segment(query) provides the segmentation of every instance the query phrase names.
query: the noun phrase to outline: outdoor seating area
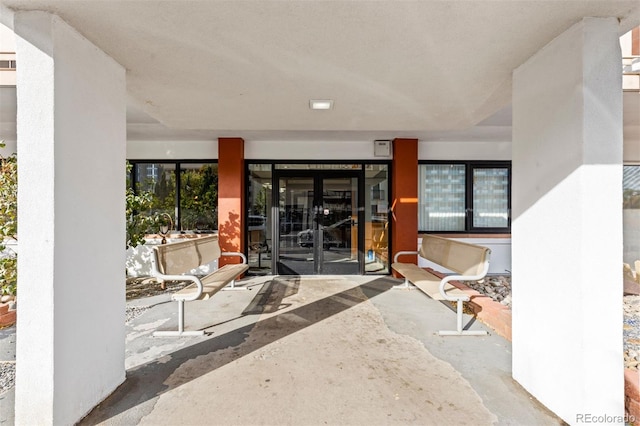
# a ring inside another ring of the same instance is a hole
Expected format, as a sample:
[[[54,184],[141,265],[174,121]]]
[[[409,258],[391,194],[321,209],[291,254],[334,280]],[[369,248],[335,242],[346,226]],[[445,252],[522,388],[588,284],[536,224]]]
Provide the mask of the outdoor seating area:
[[[409,284],[413,285],[435,300],[451,301],[456,303],[456,322],[457,326],[455,331],[443,330],[439,331],[439,335],[483,335],[484,331],[463,330],[463,303],[470,300],[470,295],[450,283],[452,281],[464,281],[479,280],[485,277],[489,269],[489,262],[491,250],[485,247],[431,235],[423,235],[420,251],[400,251],[395,254],[392,269],[404,277],[404,284],[398,288],[409,288]],[[417,255],[457,274],[444,276],[433,274],[433,270],[424,269],[413,263],[402,263],[398,261],[401,256],[412,255]]]
[[[173,323],[177,317],[168,293],[128,302],[129,310],[136,313],[127,323],[127,380],[117,391],[89,414],[80,424],[200,424],[209,422],[214,412],[217,424],[333,424],[374,423],[489,424],[495,422],[515,424],[561,424],[560,420],[535,400],[510,377],[510,342],[494,334],[469,339],[443,339],[436,332],[450,322],[454,314],[443,305],[419,292],[398,292],[391,289],[401,281],[390,277],[338,276],[313,277],[273,276],[246,278],[236,284],[247,291],[221,292],[211,299],[192,302],[186,314],[187,329],[205,331],[200,337],[171,338],[153,337],[153,326]],[[480,323],[473,323],[472,329],[485,329]],[[192,410],[195,403],[207,409]],[[217,391],[224,388],[224,397]]]
[[[272,276],[245,278],[237,282],[237,288],[245,291],[224,292],[213,298],[203,298],[190,304],[187,327],[196,337],[185,335],[179,339],[158,337],[152,327],[173,326],[178,320],[171,297],[186,286],[173,280],[163,291],[157,279],[149,278],[132,280],[127,286],[135,287],[127,297],[127,382],[111,397],[92,412],[81,424],[101,424],[143,416],[146,405],[161,397],[168,403],[180,382],[173,382],[168,391],[161,391],[161,380],[206,361],[195,361],[209,348],[222,358],[218,361],[207,357],[215,365],[210,368],[201,367],[185,379],[187,383],[198,379],[197,373],[211,386],[221,386],[213,371],[230,361],[225,344],[233,346],[233,355],[245,370],[238,373],[251,376],[256,365],[239,362],[242,357],[263,361],[281,356],[280,349],[286,346],[293,317],[308,318],[294,328],[309,329],[309,339],[323,339],[323,330],[315,337],[310,329],[322,328],[322,322],[339,315],[341,322],[331,324],[340,330],[361,326],[352,324],[352,318],[342,313],[364,303],[371,303],[377,309],[386,332],[399,333],[422,344],[424,348],[460,372],[476,393],[498,392],[503,402],[515,403],[514,408],[507,410],[490,397],[485,407],[497,416],[498,421],[532,419],[541,419],[547,424],[562,424],[559,420],[534,400],[508,376],[510,339],[495,328],[501,325],[483,318],[482,324],[465,312],[465,326],[484,335],[470,339],[443,339],[437,330],[450,323],[455,314],[436,298],[425,297],[423,292],[388,291],[404,284],[400,280],[389,277],[316,277]],[[406,358],[387,350],[391,340],[373,334],[380,330],[366,330],[367,338],[358,337],[359,344],[375,338],[375,347],[363,345],[361,353],[349,355],[341,352],[344,347],[324,348],[319,356],[369,358],[373,354],[395,364]],[[13,397],[13,374],[3,374],[3,378],[9,380],[0,393],[0,422],[11,424]],[[0,351],[7,366],[15,358],[15,344],[16,326],[0,333]],[[267,324],[287,324],[282,331],[272,330],[268,339],[260,344],[240,336],[273,328]],[[455,284],[467,294],[477,294],[470,305],[482,304],[483,313],[498,304],[484,295]],[[309,374],[315,381],[317,373],[311,365],[316,362],[313,352],[300,353],[295,362],[309,361],[309,370],[297,374]],[[241,389],[251,398],[261,398],[258,404],[274,404],[273,400],[262,395],[264,388],[258,384],[255,389]],[[633,370],[625,370],[626,396],[637,398],[637,386],[633,388]],[[238,424],[253,424],[255,419],[247,415]],[[482,368],[499,369],[500,375],[491,376]],[[144,381],[131,387],[127,383],[143,377]],[[474,357],[465,359],[461,354],[473,351]],[[165,370],[162,366],[170,359],[176,359]],[[178,414],[167,417],[166,423],[178,418]],[[502,392],[512,392],[516,394],[503,397]],[[436,276],[445,277],[441,272],[433,271]],[[508,380],[510,384],[504,388],[503,380]],[[273,374],[267,383],[276,381]],[[348,402],[339,398],[339,405]],[[151,378],[159,371],[159,378]]]
[[[559,2],[448,2],[410,1],[145,2],[0,0],[0,425],[115,424],[516,424],[637,423],[640,416],[640,288],[640,4],[639,0]],[[472,68],[459,66],[461,51]],[[620,281],[620,255],[627,277]]]
[[[201,238],[196,238],[164,245],[160,245],[153,248],[152,271],[154,276],[161,282],[170,280],[187,281],[192,283],[173,294],[171,299],[178,303],[178,330],[165,330],[153,332],[155,336],[169,336],[202,335],[204,331],[193,331],[185,332],[184,327],[184,306],[186,301],[206,300],[230,284],[229,289],[235,289],[235,280],[249,269],[245,254],[233,252],[221,252],[217,234]],[[189,273],[200,267],[205,267],[219,260],[221,256],[234,257],[241,257],[242,263],[236,264],[228,264],[214,270],[203,276],[194,275]]]

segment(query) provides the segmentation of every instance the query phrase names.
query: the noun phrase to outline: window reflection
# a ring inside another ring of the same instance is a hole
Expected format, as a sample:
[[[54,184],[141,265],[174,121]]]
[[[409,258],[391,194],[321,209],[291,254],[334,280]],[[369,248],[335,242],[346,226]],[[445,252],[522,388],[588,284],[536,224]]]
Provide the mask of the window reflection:
[[[473,227],[480,228],[504,228],[508,227],[509,216],[508,207],[509,185],[509,172],[507,168],[475,168],[473,171]]]
[[[377,273],[384,274],[389,273],[389,228],[388,224],[389,196],[388,166],[385,164],[367,164],[365,168],[365,210],[365,273]]]
[[[623,243],[624,247],[623,258],[623,262],[633,266],[636,260],[640,260],[640,165],[630,165],[623,168]]]
[[[180,164],[180,221],[183,229],[188,229],[200,231],[211,231],[217,228],[218,182],[217,164]]]
[[[141,163],[135,163],[135,191],[147,191],[152,194],[152,203],[151,210],[147,213],[167,214],[173,218],[175,224],[176,210],[176,189],[175,164]]]
[[[438,165],[419,165],[419,229],[430,231],[464,231],[466,216],[465,206],[466,188],[466,166],[459,164],[446,164]]]
[[[247,235],[248,261],[250,268],[250,272],[254,274],[271,274],[271,249],[272,245],[271,236],[271,215],[272,193],[272,166],[269,164],[249,164],[248,190],[247,207],[248,212],[247,223]]]
[[[216,163],[166,162],[132,162],[134,166],[134,190],[139,191],[147,191],[151,193],[152,201],[151,213],[167,214],[171,217],[176,230],[183,231],[211,232],[217,229],[218,179],[218,167]]]

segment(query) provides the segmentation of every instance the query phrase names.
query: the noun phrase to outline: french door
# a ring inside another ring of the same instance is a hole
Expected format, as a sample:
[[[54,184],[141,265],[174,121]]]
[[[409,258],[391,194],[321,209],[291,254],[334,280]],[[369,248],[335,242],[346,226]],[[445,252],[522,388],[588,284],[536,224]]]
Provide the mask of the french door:
[[[301,171],[280,171],[275,177],[279,190],[274,192],[274,204],[278,210],[276,222],[278,232],[277,245],[275,249],[277,273],[291,275],[331,274],[336,275],[362,274],[363,254],[359,251],[360,231],[358,226],[360,213],[365,209],[359,208],[359,176],[358,172],[342,171]]]

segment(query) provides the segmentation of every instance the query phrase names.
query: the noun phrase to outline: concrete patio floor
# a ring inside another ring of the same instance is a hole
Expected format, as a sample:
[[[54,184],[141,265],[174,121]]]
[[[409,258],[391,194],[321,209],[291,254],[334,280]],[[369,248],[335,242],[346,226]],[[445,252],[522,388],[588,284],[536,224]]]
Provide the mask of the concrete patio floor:
[[[165,295],[135,300],[129,304],[151,307],[127,325],[126,359],[127,381],[82,421],[81,425],[204,425],[435,424],[502,424],[517,425],[562,424],[561,420],[535,400],[512,379],[510,342],[497,335],[454,337],[439,337],[437,330],[455,328],[455,314],[449,307],[426,296],[419,291],[391,289],[401,281],[388,277],[341,276],[277,277],[251,277],[238,283],[249,290],[219,292],[211,300],[186,303],[186,329],[206,329],[204,337],[160,338],[151,336],[154,330],[176,328],[177,305]],[[472,329],[484,328],[476,322],[471,324]]]

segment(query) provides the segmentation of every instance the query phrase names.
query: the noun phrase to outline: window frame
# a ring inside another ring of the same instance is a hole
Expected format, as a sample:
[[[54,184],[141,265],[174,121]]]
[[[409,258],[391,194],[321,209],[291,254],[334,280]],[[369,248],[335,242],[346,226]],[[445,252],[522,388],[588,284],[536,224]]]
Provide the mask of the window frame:
[[[464,160],[419,160],[418,167],[425,165],[463,165],[465,169],[465,229],[455,230],[429,230],[419,229],[418,233],[429,234],[511,234],[511,213],[512,191],[512,161]],[[507,219],[508,225],[505,227],[478,227],[473,225],[473,204],[474,200],[473,189],[473,173],[475,169],[489,169],[491,168],[506,168],[508,171],[507,207],[508,215]],[[418,205],[421,206],[421,196],[423,198],[422,183],[418,181]],[[420,176],[419,170],[417,175]]]

